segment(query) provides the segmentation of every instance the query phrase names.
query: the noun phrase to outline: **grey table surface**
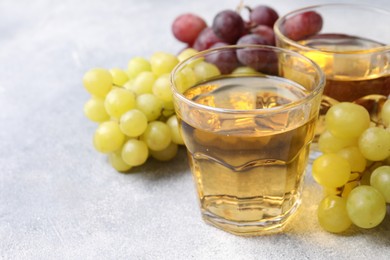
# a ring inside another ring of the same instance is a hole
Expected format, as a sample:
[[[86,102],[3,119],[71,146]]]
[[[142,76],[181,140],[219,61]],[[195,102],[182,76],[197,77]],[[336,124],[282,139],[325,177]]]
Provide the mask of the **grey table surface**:
[[[84,117],[82,110],[88,96],[81,83],[82,75],[89,69],[95,67],[111,68],[116,67],[126,68],[128,60],[135,56],[150,57],[156,50],[176,53],[185,46],[173,39],[170,29],[174,17],[185,12],[194,12],[204,17],[209,24],[219,10],[237,7],[238,0],[159,1],[155,0],[104,0],[22,1],[0,0],[0,259],[302,259],[390,259],[390,213],[378,228],[367,230],[353,228],[345,235],[328,234],[319,227],[315,213],[322,192],[307,172],[301,208],[282,233],[256,237],[239,237],[224,232],[206,224],[201,220],[195,190],[187,163],[185,150],[181,149],[176,159],[168,163],[152,161],[128,174],[119,174],[109,166],[105,156],[94,151],[91,140],[96,126]],[[318,1],[246,0],[247,5],[267,4],[273,6],[280,14],[308,5],[333,1]],[[343,2],[357,2],[390,8],[389,0],[351,1]]]

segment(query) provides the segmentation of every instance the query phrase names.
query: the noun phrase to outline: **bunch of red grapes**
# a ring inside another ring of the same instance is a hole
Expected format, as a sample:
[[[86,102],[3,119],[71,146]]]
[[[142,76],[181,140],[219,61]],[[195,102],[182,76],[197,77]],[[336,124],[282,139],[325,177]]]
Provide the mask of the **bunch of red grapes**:
[[[249,13],[247,21],[241,16],[240,11],[242,11],[243,7],[236,11],[232,10],[224,10],[216,14],[214,18],[211,26],[208,26],[204,19],[196,14],[188,13],[183,14],[177,17],[172,24],[172,31],[174,36],[180,41],[187,44],[187,48],[191,48],[197,51],[202,51],[228,45],[247,45],[245,44],[275,46],[275,34],[273,28],[275,23],[279,17],[278,13],[271,7],[264,5],[259,5],[253,8],[245,6]],[[271,50],[260,51],[239,49],[237,53],[226,51],[209,55],[206,61],[216,65],[222,74],[229,74],[239,65],[247,66],[259,72],[270,74],[274,74],[277,68],[277,54]],[[294,16],[286,20],[282,27],[283,33],[292,40],[301,40],[316,34],[322,29],[322,17],[316,12],[309,11]]]
[[[244,20],[238,11],[230,10],[224,10],[218,13],[214,18],[211,26],[208,26],[204,19],[196,14],[186,13],[179,16],[175,19],[172,25],[172,31],[174,36],[180,41],[186,43],[190,47],[198,51],[201,51],[218,46],[237,44],[252,44],[275,45],[275,35],[272,27],[279,16],[277,12],[270,6],[260,5],[252,9],[248,7],[249,15],[249,21]]]
[[[225,45],[242,44],[246,44],[275,45],[275,36],[273,28],[276,21],[279,17],[278,13],[271,7],[264,5],[259,5],[253,8],[246,6],[245,7],[249,12],[248,22],[244,20],[239,11],[229,10],[224,10],[216,14],[214,18],[211,26],[208,26],[204,19],[196,14],[186,13],[179,16],[175,19],[172,25],[172,31],[175,38],[192,48],[198,51],[202,51],[208,49]],[[320,15],[312,10],[289,18],[283,26],[284,34],[293,40],[302,40],[319,32],[322,28],[323,21]]]

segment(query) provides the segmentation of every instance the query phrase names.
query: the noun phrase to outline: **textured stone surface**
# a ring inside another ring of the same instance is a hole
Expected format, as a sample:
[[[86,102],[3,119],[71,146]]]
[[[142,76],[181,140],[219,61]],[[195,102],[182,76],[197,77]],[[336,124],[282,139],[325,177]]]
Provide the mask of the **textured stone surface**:
[[[319,188],[307,173],[302,207],[283,232],[275,235],[245,238],[225,233],[202,222],[184,148],[175,160],[169,163],[151,162],[128,175],[116,173],[107,163],[105,157],[93,150],[91,140],[96,125],[85,120],[82,109],[88,95],[81,85],[81,76],[91,67],[126,67],[129,59],[135,56],[149,57],[154,51],[161,50],[176,53],[184,47],[171,37],[170,24],[176,15],[190,11],[202,15],[210,23],[214,15],[223,8],[235,8],[239,0],[215,1],[144,0],[84,1],[69,0],[61,1],[38,0],[34,1],[22,1],[1,0],[0,5],[0,254],[0,259],[282,259],[372,259],[386,259],[390,254],[390,216],[378,227],[371,230],[352,229],[347,235],[332,235],[321,230],[316,220],[315,209],[321,196]],[[292,1],[273,0],[248,1],[247,5],[271,4],[281,13],[314,3],[308,0]],[[372,0],[372,5],[389,7],[388,0]],[[351,0],[347,2],[367,2]]]

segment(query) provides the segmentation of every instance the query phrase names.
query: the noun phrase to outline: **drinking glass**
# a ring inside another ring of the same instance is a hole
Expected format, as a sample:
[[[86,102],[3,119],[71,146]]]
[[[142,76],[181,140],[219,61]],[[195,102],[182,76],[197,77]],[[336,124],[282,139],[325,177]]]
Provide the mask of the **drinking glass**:
[[[390,12],[381,8],[377,8],[364,5],[350,4],[325,4],[308,7],[293,11],[279,18],[275,24],[274,28],[277,46],[298,52],[308,57],[317,63],[326,74],[326,84],[320,113],[324,115],[331,106],[339,102],[353,102],[364,106],[369,112],[374,123],[380,123],[378,115],[381,107],[390,94],[390,32],[389,28],[390,20]],[[323,132],[323,117],[321,117],[317,133]]]
[[[240,235],[256,235],[280,230],[297,209],[301,201],[301,192],[311,144],[318,115],[325,79],[324,74],[316,64],[304,56],[292,51],[275,47],[254,45],[220,47],[201,52],[182,62],[173,70],[171,77],[175,108],[179,121],[180,130],[188,152],[189,163],[197,190],[202,217],[207,222],[223,230]]]

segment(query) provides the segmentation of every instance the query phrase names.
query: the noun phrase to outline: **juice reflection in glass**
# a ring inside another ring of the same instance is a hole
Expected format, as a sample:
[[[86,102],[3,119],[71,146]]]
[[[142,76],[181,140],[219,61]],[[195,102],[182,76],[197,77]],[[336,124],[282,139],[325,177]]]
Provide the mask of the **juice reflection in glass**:
[[[299,206],[304,175],[319,110],[324,83],[324,75],[317,65],[302,55],[288,50],[272,47],[249,45],[247,46],[232,46],[213,49],[196,55],[178,65],[172,74],[175,108],[179,119],[181,132],[188,152],[189,160],[197,190],[203,219],[208,223],[231,233],[242,235],[258,235],[282,227]]]

